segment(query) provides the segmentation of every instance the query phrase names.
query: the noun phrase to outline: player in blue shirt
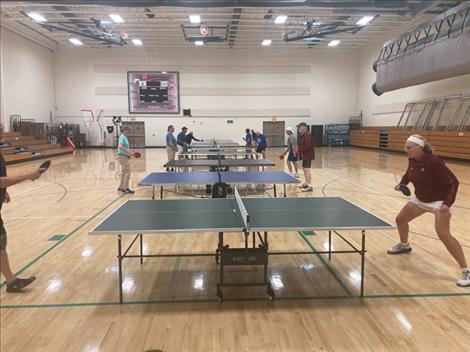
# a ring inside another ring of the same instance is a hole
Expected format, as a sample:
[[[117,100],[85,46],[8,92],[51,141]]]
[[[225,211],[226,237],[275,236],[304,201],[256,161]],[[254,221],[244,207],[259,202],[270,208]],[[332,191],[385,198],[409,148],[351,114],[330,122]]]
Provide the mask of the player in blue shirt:
[[[128,126],[122,126],[121,129],[121,134],[119,138],[118,144],[117,155],[118,161],[121,167],[121,173],[120,184],[117,190],[127,194],[132,194],[136,192],[129,189],[129,183],[131,172],[129,160],[131,156],[134,156],[134,153],[130,151],[129,141],[127,137],[129,133],[130,129]]]
[[[168,161],[171,161],[175,159],[175,154],[178,150],[177,145],[177,141],[173,135],[174,131],[174,127],[173,125],[169,125],[167,129],[166,140],[166,148],[168,159]],[[166,171],[174,171],[173,167],[171,169],[167,167]]]
[[[245,131],[246,134],[244,138],[242,138],[246,143],[246,149],[251,149],[252,145],[252,135],[250,131],[251,130],[247,128]]]
[[[261,132],[257,131],[256,133],[257,137],[257,146],[256,151],[257,153],[261,153],[263,157],[264,160],[265,158],[265,151],[267,146],[265,137]]]
[[[246,137],[242,138],[245,142],[246,150],[247,153],[252,151],[253,145],[253,137],[249,128],[245,129],[245,136]],[[245,159],[248,159],[248,155],[247,156],[246,154]],[[253,155],[251,155],[251,158],[253,158]]]
[[[252,143],[254,147],[256,147],[257,141],[257,136],[256,132],[252,129],[251,131],[252,137]]]
[[[186,141],[185,143],[187,128],[185,127],[183,127],[180,133],[178,133],[177,137],[177,141],[178,149],[180,153],[184,151],[186,145]]]

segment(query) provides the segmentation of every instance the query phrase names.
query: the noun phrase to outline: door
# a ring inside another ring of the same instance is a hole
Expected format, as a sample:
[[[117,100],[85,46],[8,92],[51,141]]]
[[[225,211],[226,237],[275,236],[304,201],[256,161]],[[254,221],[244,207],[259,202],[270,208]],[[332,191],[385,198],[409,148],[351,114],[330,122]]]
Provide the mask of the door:
[[[263,134],[265,135],[267,143],[267,147],[283,147],[285,144],[285,121],[263,121]]]
[[[324,126],[322,125],[311,125],[310,128],[310,132],[313,138],[314,142],[314,146],[323,146],[324,144]]]

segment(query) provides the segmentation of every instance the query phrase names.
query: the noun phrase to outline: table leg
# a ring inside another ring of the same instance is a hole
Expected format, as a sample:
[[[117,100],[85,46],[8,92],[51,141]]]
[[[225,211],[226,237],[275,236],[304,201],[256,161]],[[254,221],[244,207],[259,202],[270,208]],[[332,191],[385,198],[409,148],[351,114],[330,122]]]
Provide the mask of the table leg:
[[[331,260],[331,242],[332,238],[331,233],[331,229],[329,232],[328,249],[329,247],[328,252],[328,259]]]
[[[143,264],[143,234],[141,234],[139,235],[140,239],[140,264]]]
[[[284,193],[284,197],[287,197],[286,186],[285,182],[283,185]]]
[[[217,264],[219,264],[220,260],[221,253],[223,249],[223,232],[219,232],[218,247],[217,245],[215,260]]]
[[[361,285],[360,296],[363,297],[364,295],[365,268],[365,230],[362,230],[362,234],[361,251]]]
[[[245,257],[247,261],[248,258],[248,242],[249,232],[245,230],[244,232],[245,240]]]
[[[118,236],[118,263],[119,283],[119,300],[121,304],[123,303],[123,299],[122,282],[122,236],[120,233]]]
[[[160,199],[163,199],[163,185],[161,185],[160,192]]]
[[[274,190],[274,196],[276,199],[277,195],[276,184],[275,183],[273,188]]]

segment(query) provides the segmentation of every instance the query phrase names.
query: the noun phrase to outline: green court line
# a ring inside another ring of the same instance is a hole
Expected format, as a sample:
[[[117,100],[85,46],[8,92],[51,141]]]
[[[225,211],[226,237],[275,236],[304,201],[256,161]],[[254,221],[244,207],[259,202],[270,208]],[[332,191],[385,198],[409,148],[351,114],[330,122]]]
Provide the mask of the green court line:
[[[303,234],[301,235],[308,236],[316,236],[317,234],[316,232],[312,231],[303,231],[299,232]]]
[[[43,258],[54,249],[83,227],[90,222],[107,209],[117,201],[123,197],[121,195],[106,206],[84,222],[67,234],[61,239],[59,240],[41,254],[34,259],[17,272],[16,271],[15,276],[19,275]],[[0,287],[1,288],[6,284],[1,282]]]
[[[334,278],[337,283],[341,286],[348,296],[354,296],[353,294],[347,286],[340,278],[336,273],[326,261],[317,251],[316,249],[311,243],[305,236],[302,232],[298,232],[298,233],[304,241],[313,252],[314,253]]]
[[[50,241],[58,241],[63,239],[66,235],[61,234],[57,234],[52,236],[47,240]]]
[[[386,294],[368,295],[364,295],[364,298],[371,299],[392,298],[420,298],[441,297],[453,297],[466,296],[470,296],[470,292],[463,292],[461,293],[439,293],[407,294]]]
[[[199,304],[204,303],[213,303],[218,302],[215,298],[211,299],[163,300],[135,301],[127,301],[122,303],[122,304],[117,301],[103,302],[64,303],[52,304],[37,304],[15,305],[8,305],[0,306],[0,309],[24,309],[47,308],[71,308],[88,307],[111,306],[139,305],[148,304],[174,304],[195,303]],[[378,299],[401,298],[429,298],[452,297],[470,297],[470,292],[464,293],[434,293],[412,294],[389,294],[367,295],[363,297],[341,296],[305,296],[281,297],[275,298],[275,301],[314,300],[351,300]],[[263,297],[257,298],[242,298],[224,299],[224,302],[265,301],[267,300]]]
[[[165,300],[134,301],[126,301],[121,304],[119,301],[101,302],[68,303],[48,304],[38,304],[12,305],[0,306],[0,309],[8,309],[21,308],[25,309],[30,308],[68,308],[79,307],[102,306],[109,306],[153,304],[173,304],[196,303],[213,303],[219,301],[215,299],[209,299]],[[300,300],[345,299],[349,299],[352,297],[344,296],[303,296],[301,297],[281,297],[274,299],[277,301]],[[255,301],[267,301],[265,297],[253,297],[249,298],[236,298],[224,299],[224,302],[242,302],[246,301],[250,302]]]

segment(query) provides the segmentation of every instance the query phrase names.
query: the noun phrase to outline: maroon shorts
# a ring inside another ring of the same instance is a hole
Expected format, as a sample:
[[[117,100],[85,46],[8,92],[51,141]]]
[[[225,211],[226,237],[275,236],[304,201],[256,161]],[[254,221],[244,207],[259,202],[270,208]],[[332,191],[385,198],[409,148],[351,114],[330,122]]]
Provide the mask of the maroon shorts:
[[[302,168],[311,168],[311,160],[302,160]]]

